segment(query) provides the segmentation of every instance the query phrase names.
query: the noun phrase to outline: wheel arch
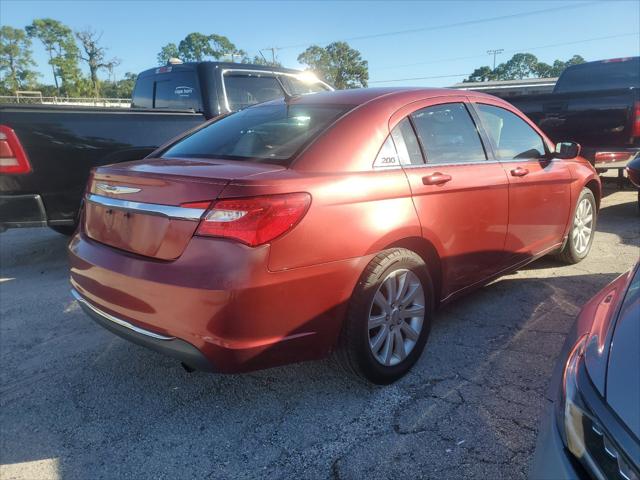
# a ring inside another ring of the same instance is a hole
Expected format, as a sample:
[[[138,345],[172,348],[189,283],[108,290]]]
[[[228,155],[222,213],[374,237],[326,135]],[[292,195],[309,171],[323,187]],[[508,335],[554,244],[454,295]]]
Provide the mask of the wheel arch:
[[[418,254],[426,264],[433,283],[434,292],[436,299],[435,305],[437,306],[440,302],[442,290],[442,262],[434,245],[426,239],[422,237],[408,237],[394,241],[385,247],[385,249],[396,248],[404,248]]]
[[[600,208],[601,194],[601,184],[596,178],[592,178],[585,184],[584,188],[587,188],[592,191],[596,202],[597,212]]]

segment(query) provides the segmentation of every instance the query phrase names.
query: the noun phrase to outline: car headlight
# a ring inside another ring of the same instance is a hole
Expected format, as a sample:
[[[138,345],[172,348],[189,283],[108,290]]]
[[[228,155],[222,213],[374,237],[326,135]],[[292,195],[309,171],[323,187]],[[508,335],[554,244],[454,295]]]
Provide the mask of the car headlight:
[[[566,447],[575,457],[595,478],[602,479],[640,480],[640,476],[614,443],[584,400],[580,390],[578,380],[579,370],[583,362],[587,335],[578,340],[569,354],[564,370],[563,375],[561,398],[556,413],[561,436]]]

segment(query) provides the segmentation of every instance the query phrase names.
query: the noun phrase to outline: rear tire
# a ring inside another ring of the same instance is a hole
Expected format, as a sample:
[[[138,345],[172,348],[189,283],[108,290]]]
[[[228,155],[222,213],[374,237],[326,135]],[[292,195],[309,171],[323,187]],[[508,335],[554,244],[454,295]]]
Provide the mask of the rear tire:
[[[354,290],[349,306],[347,318],[340,336],[336,356],[339,362],[348,372],[376,384],[389,384],[404,376],[420,357],[429,335],[434,303],[433,284],[423,259],[412,251],[400,247],[381,251],[367,266]]]
[[[565,264],[575,264],[583,260],[590,252],[595,234],[597,216],[596,203],[593,193],[590,189],[585,187],[580,194],[576,206],[569,235],[563,249],[554,257]]]

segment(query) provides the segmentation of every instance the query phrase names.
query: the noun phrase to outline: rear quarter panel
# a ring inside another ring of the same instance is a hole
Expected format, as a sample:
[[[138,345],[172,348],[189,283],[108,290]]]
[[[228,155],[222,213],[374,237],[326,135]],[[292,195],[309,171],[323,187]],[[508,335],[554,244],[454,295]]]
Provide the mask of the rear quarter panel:
[[[420,237],[421,229],[413,204],[407,178],[401,169],[390,169],[385,171],[373,171],[353,173],[326,173],[310,174],[289,170],[273,175],[279,178],[233,182],[225,189],[220,197],[234,197],[302,191],[309,192],[312,197],[311,207],[299,225],[283,236],[272,242],[268,269],[276,271],[359,257],[375,253],[402,239],[410,237]]]

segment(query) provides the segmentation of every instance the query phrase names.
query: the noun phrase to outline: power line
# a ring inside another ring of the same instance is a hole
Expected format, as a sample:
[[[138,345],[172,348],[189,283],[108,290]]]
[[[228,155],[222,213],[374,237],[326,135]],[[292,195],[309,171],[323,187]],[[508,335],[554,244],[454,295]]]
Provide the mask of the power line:
[[[510,50],[503,52],[508,54],[512,53],[556,47],[590,42],[593,41],[611,39],[629,36],[640,35],[640,32],[634,32],[630,33],[626,33],[600,37],[596,37],[568,42],[557,43],[534,47],[526,47]],[[434,60],[389,66],[377,67],[373,68],[376,70],[381,70],[401,68],[406,67],[440,63],[445,63],[454,61],[481,58],[485,58],[485,54],[481,55],[476,55],[460,57],[452,57]]]
[[[353,41],[370,39],[421,32],[439,30],[496,21],[523,17],[564,10],[591,6],[600,3],[596,1],[562,6],[525,12],[484,18],[434,26],[417,28],[404,30],[387,32],[358,36],[343,38],[342,41]],[[278,50],[306,47],[312,44],[310,43],[289,45],[278,47]],[[313,42],[324,44],[331,42],[329,41]]]
[[[465,77],[470,75],[470,73],[466,73],[462,74],[452,74],[432,76],[419,77],[405,78],[397,79],[383,80],[371,81],[368,83],[389,83],[399,81],[405,81],[420,80],[431,79],[444,78],[459,77],[463,76]]]

